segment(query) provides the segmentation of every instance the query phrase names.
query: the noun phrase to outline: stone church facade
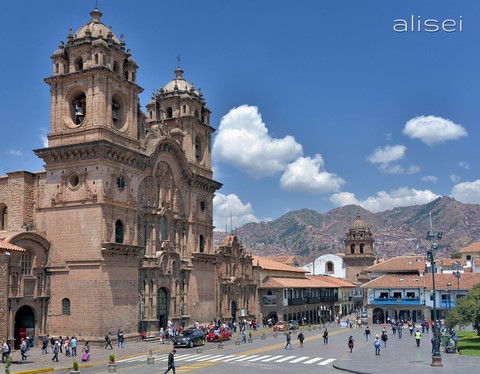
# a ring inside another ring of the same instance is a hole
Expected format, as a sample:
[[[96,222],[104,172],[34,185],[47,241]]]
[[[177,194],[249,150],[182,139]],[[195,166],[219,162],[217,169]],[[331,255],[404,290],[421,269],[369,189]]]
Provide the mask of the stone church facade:
[[[143,90],[136,82],[137,65],[126,45],[123,35],[119,38],[101,22],[102,13],[94,8],[90,21],[75,33],[70,30],[67,40],[52,55],[52,74],[44,80],[51,88],[51,122],[47,147],[33,151],[44,161],[45,171],[32,173],[23,171],[8,173],[0,179],[0,265],[8,270],[6,291],[0,287],[0,307],[6,307],[6,322],[0,328],[0,339],[18,340],[25,335],[75,335],[90,339],[101,338],[106,332],[121,329],[132,336],[143,330],[155,331],[170,320],[181,326],[219,318],[228,320],[257,315],[258,307],[256,284],[251,259],[234,236],[228,236],[221,247],[213,248],[213,197],[222,184],[213,179],[211,163],[211,140],[214,129],[210,123],[210,112],[202,92],[183,78],[183,70],[178,67],[172,80],[154,94],[143,113],[138,96]]]

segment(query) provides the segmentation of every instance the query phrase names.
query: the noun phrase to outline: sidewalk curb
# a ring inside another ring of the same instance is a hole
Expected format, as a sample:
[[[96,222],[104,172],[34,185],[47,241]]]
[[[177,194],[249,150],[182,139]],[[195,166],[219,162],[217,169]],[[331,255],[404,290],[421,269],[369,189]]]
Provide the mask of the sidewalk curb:
[[[55,370],[52,366],[52,368],[46,368],[36,369],[24,371],[16,371],[15,374],[34,374],[39,373],[52,372]]]

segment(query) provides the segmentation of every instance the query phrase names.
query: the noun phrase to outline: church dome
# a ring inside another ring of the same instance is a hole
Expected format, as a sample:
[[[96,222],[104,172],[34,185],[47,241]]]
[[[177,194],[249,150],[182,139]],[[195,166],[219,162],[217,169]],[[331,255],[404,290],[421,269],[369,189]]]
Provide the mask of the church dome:
[[[185,80],[182,75],[183,75],[184,71],[179,67],[174,71],[175,73],[175,78],[173,79],[165,85],[163,89],[163,93],[176,92],[174,91],[187,92],[192,92],[192,91],[197,95],[199,94],[194,90],[194,86]]]
[[[90,13],[92,20],[77,31],[75,35],[75,39],[82,39],[88,36],[95,39],[99,38],[106,39],[110,35],[115,44],[120,44],[118,38],[113,34],[112,30],[101,22],[100,19],[103,14],[96,8]]]
[[[356,218],[351,225],[349,230],[353,231],[362,230],[368,231],[369,229],[368,225],[360,218],[360,214],[359,216],[358,214]]]

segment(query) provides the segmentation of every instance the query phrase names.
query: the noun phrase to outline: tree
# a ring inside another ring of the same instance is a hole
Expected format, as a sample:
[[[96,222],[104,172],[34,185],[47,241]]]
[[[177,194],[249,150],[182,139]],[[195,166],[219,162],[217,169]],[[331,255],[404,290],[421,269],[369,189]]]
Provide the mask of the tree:
[[[461,259],[462,257],[461,253],[457,252],[455,252],[451,254],[451,259]]]
[[[457,306],[448,314],[447,327],[452,328],[457,325],[461,326],[465,326],[472,324],[473,328],[477,331],[477,336],[480,336],[480,284],[477,284],[468,294],[467,296],[457,300]]]

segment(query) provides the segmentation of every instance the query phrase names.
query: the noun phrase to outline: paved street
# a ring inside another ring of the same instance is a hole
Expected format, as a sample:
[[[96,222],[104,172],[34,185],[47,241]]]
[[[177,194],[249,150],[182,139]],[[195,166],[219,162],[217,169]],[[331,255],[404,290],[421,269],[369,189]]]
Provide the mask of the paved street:
[[[431,368],[431,335],[423,334],[421,348],[416,347],[414,339],[407,331],[400,340],[397,335],[390,335],[386,348],[382,348],[380,356],[374,356],[373,339],[366,343],[361,329],[353,329],[329,327],[330,334],[329,345],[324,345],[321,337],[323,330],[315,329],[304,329],[306,339],[303,348],[299,348],[296,338],[297,332],[293,333],[293,350],[285,350],[285,339],[282,333],[275,339],[271,331],[266,331],[266,340],[261,339],[262,330],[253,334],[254,342],[237,346],[234,341],[224,342],[224,349],[218,349],[217,343],[208,343],[199,354],[196,349],[178,348],[176,356],[177,373],[223,373],[238,374],[247,372],[262,373],[292,373],[293,369],[306,373],[340,373],[344,371],[360,373],[442,373],[464,371],[477,372],[480,359],[460,356],[456,354],[442,354],[443,368]],[[126,373],[163,373],[167,365],[167,355],[173,346],[160,344],[156,342],[132,342],[122,349],[115,347],[113,351],[96,347],[92,348],[92,360],[86,365],[81,365],[81,373],[108,373],[107,364],[108,355],[113,352],[117,358],[117,372]],[[51,354],[41,355],[39,348],[34,348],[28,362],[12,366],[12,373],[42,372],[37,369],[51,370],[68,373],[73,358],[62,356],[59,363],[51,363]],[[347,340],[350,333],[355,338],[355,346],[351,354],[348,349]],[[146,364],[150,348],[154,357],[154,364]],[[381,326],[372,326],[373,336],[381,331]],[[19,352],[14,352],[14,358],[19,359]]]

